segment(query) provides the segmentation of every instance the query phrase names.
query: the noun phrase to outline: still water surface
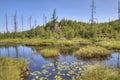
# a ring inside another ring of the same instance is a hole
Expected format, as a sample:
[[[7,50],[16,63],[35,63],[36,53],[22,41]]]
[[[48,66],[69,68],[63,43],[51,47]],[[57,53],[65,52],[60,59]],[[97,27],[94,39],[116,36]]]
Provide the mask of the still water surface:
[[[71,47],[70,48],[66,47],[60,47],[56,48],[59,49],[60,55],[59,57],[53,58],[45,58],[38,52],[42,49],[47,47],[35,47],[19,46],[3,46],[1,47],[0,48],[0,57],[5,57],[18,58],[27,60],[29,63],[29,71],[32,72],[38,71],[40,72],[46,67],[48,68],[47,70],[52,73],[52,76],[46,76],[51,79],[49,80],[55,80],[51,78],[53,78],[53,76],[54,76],[52,72],[56,72],[54,69],[56,69],[59,64],[64,65],[70,66],[74,66],[73,63],[74,65],[77,61],[78,66],[79,66],[82,64],[80,63],[85,64],[97,64],[97,63],[102,65],[107,66],[114,68],[115,68],[119,67],[120,63],[120,53],[118,52],[114,52],[109,56],[106,58],[98,60],[97,59],[91,60],[87,60],[77,59],[74,55],[75,51],[79,48],[75,48]],[[32,78],[32,76],[28,75],[30,76],[27,76],[26,80],[31,80]],[[37,77],[47,77],[44,75],[40,76]],[[50,64],[53,66],[48,65],[46,64]],[[66,71],[63,72],[66,73]],[[78,64],[79,62],[80,64]],[[55,74],[57,73],[53,73]],[[35,80],[37,80],[36,78]],[[45,64],[45,67],[44,66]],[[76,70],[77,72],[77,69]]]

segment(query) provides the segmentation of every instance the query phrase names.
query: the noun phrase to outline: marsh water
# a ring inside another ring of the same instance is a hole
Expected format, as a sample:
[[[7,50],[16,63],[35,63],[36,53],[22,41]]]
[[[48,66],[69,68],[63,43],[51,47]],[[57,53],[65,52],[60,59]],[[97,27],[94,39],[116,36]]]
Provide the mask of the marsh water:
[[[63,76],[65,79],[69,79],[70,78],[69,76],[71,75],[65,76],[66,73],[69,69],[65,67],[64,65],[68,66],[72,68],[73,66],[73,68],[78,66],[90,64],[92,65],[95,64],[99,64],[105,66],[112,67],[110,68],[115,68],[119,67],[120,63],[120,53],[118,52],[114,52],[110,55],[109,56],[102,59],[103,58],[99,59],[90,59],[92,60],[86,59],[79,59],[74,56],[74,53],[80,48],[78,47],[36,47],[20,46],[1,46],[0,49],[0,57],[5,57],[18,58],[23,59],[28,61],[29,69],[30,73],[31,71],[32,76],[30,75],[29,75],[24,79],[27,80],[32,80],[34,74],[33,73],[39,74],[41,75],[37,75],[35,80],[36,80],[41,77],[43,77],[44,80],[46,79],[50,80],[54,80],[54,76],[58,73],[57,67],[61,65],[60,64],[64,66],[63,68],[63,69],[66,68],[66,70],[62,71],[64,73]],[[40,53],[40,49],[41,50],[45,48],[55,48],[59,50],[60,54],[60,56],[59,57],[55,57],[47,58],[43,57]],[[79,70],[75,69],[76,72]],[[45,74],[40,74],[43,72]],[[48,73],[49,75],[45,75]],[[51,74],[49,74],[50,72]]]

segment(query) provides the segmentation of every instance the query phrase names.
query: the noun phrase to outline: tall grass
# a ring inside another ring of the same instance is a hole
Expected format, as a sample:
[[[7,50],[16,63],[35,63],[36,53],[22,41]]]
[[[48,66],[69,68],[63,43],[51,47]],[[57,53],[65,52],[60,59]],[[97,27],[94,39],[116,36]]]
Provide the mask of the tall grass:
[[[76,53],[75,55],[79,58],[92,58],[97,57],[95,58],[99,57],[103,57],[110,54],[110,51],[102,47],[96,46],[87,46],[80,48]]]
[[[84,72],[81,76],[79,80],[120,80],[120,76],[117,70],[111,69],[107,67],[104,67],[99,65],[96,65],[92,66],[88,66],[84,68],[85,71]]]
[[[98,42],[95,44],[109,49],[115,49],[120,50],[120,41],[101,41],[99,42]]]
[[[56,49],[44,49],[40,51],[40,52],[43,57],[54,57],[59,56],[59,51]]]
[[[27,62],[22,60],[9,58],[1,57],[0,60],[0,80],[21,80],[23,76],[25,76],[27,72],[28,67],[27,66]]]
[[[61,40],[51,39],[47,39],[33,38],[32,39],[26,38],[22,39],[18,38],[14,39],[4,39],[0,40],[0,44],[3,45],[19,44],[22,45],[35,46],[71,46],[75,44],[91,44],[91,41],[89,40],[79,38],[79,39],[65,40],[63,40],[59,39]]]
[[[77,38],[73,38],[72,41],[74,43],[82,45],[87,45],[92,44],[92,41],[89,39]]]

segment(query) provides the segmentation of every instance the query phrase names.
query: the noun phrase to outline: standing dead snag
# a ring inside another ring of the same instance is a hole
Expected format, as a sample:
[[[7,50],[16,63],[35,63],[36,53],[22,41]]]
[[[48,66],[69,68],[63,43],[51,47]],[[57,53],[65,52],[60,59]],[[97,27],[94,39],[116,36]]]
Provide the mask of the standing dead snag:
[[[32,17],[31,15],[29,18],[29,23],[30,29],[32,29],[31,25]]]
[[[24,21],[23,14],[21,17],[22,29],[22,33],[23,31]]]
[[[17,12],[15,12],[14,17],[14,31],[16,34],[17,30]]]
[[[8,30],[8,21],[7,14],[5,15],[6,23],[6,33],[10,32]]]

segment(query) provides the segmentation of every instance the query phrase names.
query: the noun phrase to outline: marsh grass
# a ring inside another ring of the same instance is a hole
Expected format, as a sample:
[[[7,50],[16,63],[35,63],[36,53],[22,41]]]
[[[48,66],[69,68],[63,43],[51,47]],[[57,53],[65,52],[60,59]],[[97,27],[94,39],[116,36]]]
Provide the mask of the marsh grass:
[[[98,46],[86,46],[81,48],[76,52],[75,56],[79,58],[97,58],[104,57],[110,54],[110,51],[102,47]]]
[[[22,39],[18,38],[14,39],[1,39],[0,41],[0,45],[14,45],[12,44],[16,45],[20,45],[35,46],[72,46],[76,44],[80,44],[78,45],[83,44],[91,44],[91,41],[90,40],[82,39],[83,38],[69,40],[65,40],[59,39],[60,40],[52,39],[47,39],[33,38],[32,39],[26,38]]]
[[[23,44],[23,39],[4,39],[0,40],[0,45],[14,45]],[[24,41],[26,41],[25,39]]]
[[[26,74],[27,76],[27,72],[28,68],[27,65],[28,63],[26,61],[22,60],[9,58],[1,57],[0,60],[0,80],[21,80]]]
[[[99,42],[98,42],[95,44],[109,49],[117,50],[120,50],[120,41],[101,41]]]
[[[71,41],[75,44],[85,45],[89,45],[92,44],[92,41],[89,39],[77,38],[73,38]]]
[[[42,56],[47,58],[48,57],[55,57],[59,56],[59,51],[56,49],[49,49],[47,48],[40,51],[40,52]]]
[[[117,70],[116,70],[106,67],[101,66],[97,64],[97,65],[92,66],[88,66],[83,69],[85,70],[84,73],[83,72],[80,78],[80,80],[120,80],[120,76]]]

